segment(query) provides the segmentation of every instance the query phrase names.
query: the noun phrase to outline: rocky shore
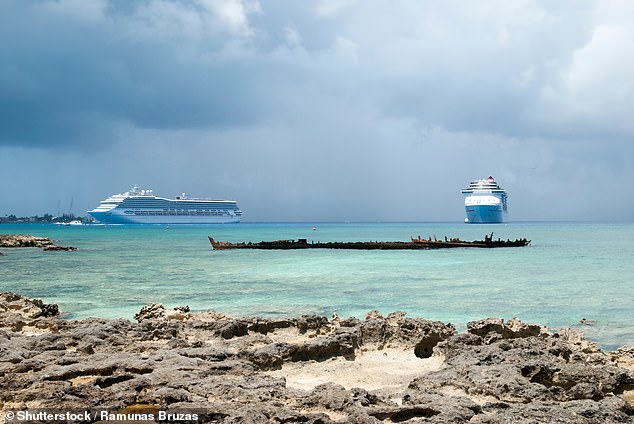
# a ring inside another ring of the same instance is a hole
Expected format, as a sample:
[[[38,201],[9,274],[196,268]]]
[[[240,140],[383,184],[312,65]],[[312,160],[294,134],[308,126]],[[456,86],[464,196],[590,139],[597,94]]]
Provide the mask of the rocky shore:
[[[193,313],[186,306],[167,309],[158,304],[145,306],[135,317],[136,321],[96,319],[73,321],[58,319],[58,307],[8,292],[0,293],[0,420],[12,412],[28,410],[106,410],[113,414],[146,414],[173,413],[190,422],[246,423],[537,423],[631,423],[634,419],[634,348],[624,347],[615,352],[604,352],[576,331],[567,328],[554,334],[537,325],[491,318],[469,323],[466,332],[457,333],[454,325],[404,316],[400,311],[386,316],[371,311],[364,319],[314,316],[281,319],[233,318],[213,311]],[[99,415],[89,422],[100,422]]]
[[[56,245],[52,239],[45,237],[21,234],[0,234],[0,248],[15,248],[34,247],[41,248],[46,251],[69,251],[76,250],[76,248],[71,246],[66,246]]]

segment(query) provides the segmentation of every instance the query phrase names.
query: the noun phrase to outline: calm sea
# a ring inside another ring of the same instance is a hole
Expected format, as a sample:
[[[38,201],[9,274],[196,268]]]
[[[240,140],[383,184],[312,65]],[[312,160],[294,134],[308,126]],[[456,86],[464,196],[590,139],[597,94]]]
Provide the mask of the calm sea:
[[[79,247],[76,252],[44,252],[39,249],[3,249],[0,258],[0,291],[9,290],[59,304],[65,318],[104,317],[131,317],[146,303],[162,303],[168,306],[188,305],[194,310],[212,309],[231,315],[293,316],[311,313],[361,317],[374,308],[384,314],[401,309],[410,316],[452,322],[462,329],[467,321],[493,316],[508,318],[515,317],[553,327],[569,326],[583,328],[587,335],[609,349],[625,344],[634,344],[634,224],[576,223],[515,223],[492,225],[473,225],[449,223],[242,223],[210,226],[106,226],[0,225],[0,233],[23,233],[51,237],[61,244]],[[494,249],[455,249],[431,251],[344,251],[322,250],[272,251],[212,251],[206,236],[228,241],[252,241],[305,238],[318,241],[408,240],[412,236],[459,237],[465,240],[481,239],[489,232],[504,239],[525,237],[533,240],[529,247]],[[578,321],[584,317],[593,324],[581,326]]]

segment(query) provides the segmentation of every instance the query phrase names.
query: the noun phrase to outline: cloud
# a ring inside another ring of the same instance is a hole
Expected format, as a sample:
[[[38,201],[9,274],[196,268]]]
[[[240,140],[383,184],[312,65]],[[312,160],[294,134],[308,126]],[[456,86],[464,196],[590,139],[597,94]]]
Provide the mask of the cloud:
[[[337,14],[340,11],[356,3],[356,0],[322,0],[317,2],[317,5],[315,9],[316,14],[320,16],[329,16]]]
[[[599,26],[594,29],[591,39],[583,46],[575,51],[570,65],[562,71],[561,85],[557,91],[546,93],[551,97],[546,99],[557,105],[565,112],[557,117],[582,124],[585,131],[626,136],[634,133],[634,123],[629,117],[629,109],[634,103],[634,83],[631,77],[634,73],[634,58],[631,54],[634,50],[634,34],[631,30],[618,26]],[[583,124],[590,123],[590,127]]]
[[[81,0],[50,0],[42,3],[40,6],[41,13],[56,15],[64,19],[67,18],[74,21],[90,24],[95,24],[101,22],[105,16],[104,12],[108,4],[107,0],[93,0],[89,1]]]
[[[0,3],[0,37],[13,42],[0,44],[0,163],[5,179],[18,168],[15,163],[32,160],[46,177],[86,200],[85,209],[109,192],[122,191],[135,182],[172,194],[187,190],[239,199],[252,219],[275,219],[282,203],[289,218],[360,219],[461,219],[459,189],[472,178],[495,174],[510,191],[515,218],[602,217],[604,211],[588,209],[579,196],[563,200],[558,197],[583,185],[592,188],[599,202],[608,202],[634,178],[631,141],[634,128],[628,113],[634,106],[631,77],[634,67],[633,5],[625,1],[544,2],[495,0],[474,4],[401,0],[395,4],[369,1],[267,2],[231,0],[60,1],[28,2],[14,0]],[[631,217],[631,201],[621,200],[610,216],[620,219]],[[615,191],[603,192],[595,175],[610,177]],[[107,163],[116,163],[116,171],[106,177]],[[87,165],[81,167],[68,162],[79,159]],[[50,166],[44,153],[59,164]],[[90,169],[101,169],[99,176],[91,175]],[[325,207],[335,201],[341,208]],[[75,180],[87,177],[84,186]]]
[[[251,96],[257,95],[257,66],[249,61],[230,57],[240,49],[239,43],[250,36],[245,14],[258,9],[238,2],[206,2],[191,6],[180,3],[161,1],[138,3],[138,7],[128,13],[104,7],[103,3],[91,3],[94,7],[75,8],[72,1],[39,4],[11,3],[0,31],[6,39],[13,38],[20,41],[1,48],[5,59],[0,65],[0,107],[3,111],[0,120],[3,128],[0,144],[51,147],[59,145],[100,146],[117,133],[114,129],[129,126],[160,128],[204,127],[241,125],[257,119],[259,102],[251,102]]]
[[[240,0],[206,0],[201,4],[209,11],[233,33],[242,36],[250,36],[252,33],[248,19],[248,14],[252,13],[261,12],[261,6],[257,1],[251,2],[247,2]]]
[[[343,90],[359,102],[371,102],[378,112],[387,116],[413,118],[424,124],[459,131],[497,132],[511,136],[566,136],[571,123],[585,124],[595,112],[595,131],[621,127],[613,122],[623,115],[600,114],[606,103],[621,111],[634,103],[629,75],[632,67],[632,29],[611,17],[617,12],[589,7],[549,7],[535,2],[493,2],[472,6],[403,1],[398,8],[374,2],[320,2],[312,14],[308,8],[263,7],[259,2],[232,0],[201,0],[194,2],[151,0],[123,7],[119,2],[66,0],[39,4],[11,2],[5,15],[4,36],[22,39],[18,44],[3,47],[4,62],[0,68],[3,109],[13,111],[2,120],[6,129],[0,143],[42,145],[86,143],[88,129],[99,122],[103,125],[94,132],[113,136],[111,128],[127,125],[151,128],[208,128],[253,125],[267,119],[282,119],[286,112],[269,108],[269,101],[290,92],[284,81],[300,82],[308,92],[297,92],[298,86],[292,83],[293,95],[303,96],[319,89]],[[36,25],[18,24],[26,19]],[[80,122],[93,122],[86,129]]]

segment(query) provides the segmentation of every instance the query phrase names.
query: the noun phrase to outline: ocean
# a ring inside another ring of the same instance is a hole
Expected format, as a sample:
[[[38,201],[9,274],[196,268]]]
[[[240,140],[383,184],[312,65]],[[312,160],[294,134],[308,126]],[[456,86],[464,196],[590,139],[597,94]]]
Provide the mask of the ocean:
[[[214,310],[233,316],[294,316],[312,314],[364,317],[371,309],[386,314],[399,310],[411,316],[453,323],[462,330],[468,321],[489,317],[517,318],[555,328],[580,327],[589,339],[599,342],[606,349],[614,349],[624,344],[634,344],[634,223],[513,223],[489,225],[471,225],[458,223],[250,223],[198,226],[116,226],[0,225],[0,233],[23,233],[54,238],[58,244],[78,247],[75,252],[45,252],[40,249],[0,249],[0,291],[13,291],[59,305],[65,319],[124,317],[130,319],[147,303],[162,303],[169,307],[188,304],[192,310]],[[519,248],[400,251],[309,250],[277,251],[246,250],[212,251],[207,236],[231,242],[305,238],[316,241],[408,240],[412,237],[459,237],[464,240],[481,239],[490,232],[503,239],[531,238],[531,246]],[[579,324],[584,317],[590,325]]]

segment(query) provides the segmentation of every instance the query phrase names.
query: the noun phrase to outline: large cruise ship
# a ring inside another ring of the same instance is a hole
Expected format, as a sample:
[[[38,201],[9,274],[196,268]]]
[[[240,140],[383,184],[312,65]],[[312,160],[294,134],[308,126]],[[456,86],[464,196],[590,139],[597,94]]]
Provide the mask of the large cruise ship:
[[[151,190],[143,190],[135,185],[130,191],[113,195],[104,200],[94,209],[87,213],[101,223],[108,224],[193,224],[236,223],[241,221],[242,212],[235,201],[229,200],[217,200],[190,198],[184,194],[171,199],[155,196]]]
[[[498,184],[492,176],[487,177],[489,178],[472,181],[469,186],[461,191],[465,198],[466,217],[465,222],[470,223],[503,223],[507,212],[507,194]]]

